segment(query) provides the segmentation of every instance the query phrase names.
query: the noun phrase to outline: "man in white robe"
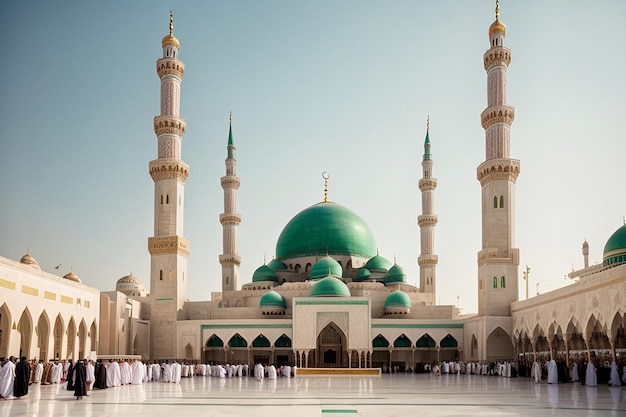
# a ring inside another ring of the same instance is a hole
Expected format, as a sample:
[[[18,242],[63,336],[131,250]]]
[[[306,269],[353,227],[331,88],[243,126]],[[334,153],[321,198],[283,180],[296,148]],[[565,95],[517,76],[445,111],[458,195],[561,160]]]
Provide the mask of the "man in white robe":
[[[268,369],[268,379],[271,380],[276,380],[277,376],[277,371],[274,365],[270,365]]]
[[[596,370],[594,365],[592,361],[589,361],[587,365],[586,374],[585,384],[590,387],[594,387],[597,386],[597,379]]]
[[[87,391],[92,390],[92,387],[95,380],[95,367],[92,360],[88,360],[86,367],[86,377]]]
[[[13,361],[14,357],[12,355],[2,366],[0,369],[0,396],[6,399],[11,399],[15,398],[14,395],[15,366],[15,364]]]
[[[578,382],[579,380],[578,369],[578,365],[577,361],[574,361],[571,367],[570,376],[570,377],[572,380],[572,382]]]
[[[548,381],[547,379],[548,384],[557,384],[558,382],[558,373],[556,361],[552,358],[546,365],[548,372]]]
[[[121,373],[119,363],[115,361],[110,361],[107,369],[106,380],[106,384],[107,388],[120,386],[122,381],[121,380]]]
[[[142,384],[144,379],[144,371],[145,369],[143,363],[139,360],[134,360],[131,366],[131,379],[130,383],[135,385],[140,384]]]
[[[171,366],[171,382],[174,383],[180,383],[181,377],[182,368],[180,363],[174,362]]]
[[[63,372],[63,365],[61,364],[57,361],[51,366],[53,366],[52,371],[52,383],[61,383],[61,380]]]
[[[254,374],[258,382],[259,381],[263,381],[264,377],[264,371],[263,367],[259,362],[257,365],[256,363],[254,370]]]
[[[217,376],[220,378],[226,378],[227,374],[225,366],[219,365],[217,367]]]
[[[160,380],[162,376],[162,371],[161,367],[158,363],[154,363],[153,365],[152,363],[152,380],[156,382]]]
[[[125,360],[126,361],[121,361],[119,362],[121,378],[121,385],[126,385],[131,383],[132,377],[132,371],[130,366],[128,362]]]
[[[34,382],[35,383],[40,383],[42,378],[44,366],[43,365],[43,360],[40,360],[37,365],[35,369]]]
[[[284,373],[283,373],[287,378],[291,378],[291,366],[287,365],[285,365],[284,369]]]
[[[171,365],[167,362],[166,361],[163,365],[162,372],[162,379],[163,383],[168,383],[172,382],[172,369]]]
[[[621,386],[621,382],[619,376],[617,365],[615,361],[612,361],[611,365],[610,378],[609,384],[613,386]]]
[[[531,373],[531,375],[534,379],[535,383],[539,383],[541,380],[541,368],[538,361],[534,361]]]

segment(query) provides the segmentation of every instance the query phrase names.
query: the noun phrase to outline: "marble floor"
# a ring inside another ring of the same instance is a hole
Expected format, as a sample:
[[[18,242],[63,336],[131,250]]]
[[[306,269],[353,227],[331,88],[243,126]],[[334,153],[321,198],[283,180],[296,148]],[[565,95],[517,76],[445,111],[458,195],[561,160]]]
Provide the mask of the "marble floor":
[[[92,391],[90,396],[77,401],[71,392],[58,385],[45,386],[31,385],[28,396],[14,400],[0,400],[0,417],[37,416],[74,416],[78,417],[123,416],[139,417],[148,416],[180,417],[185,416],[232,417],[243,416],[268,417],[322,417],[354,416],[377,417],[416,416],[561,416],[626,416],[626,387],[587,387],[572,383],[555,385],[535,384],[528,378],[512,378],[446,375],[439,377],[427,374],[385,374],[380,377],[359,378],[353,377],[319,377],[283,378],[258,382],[252,378],[237,378],[225,379],[196,377],[183,379],[180,384],[150,383]]]

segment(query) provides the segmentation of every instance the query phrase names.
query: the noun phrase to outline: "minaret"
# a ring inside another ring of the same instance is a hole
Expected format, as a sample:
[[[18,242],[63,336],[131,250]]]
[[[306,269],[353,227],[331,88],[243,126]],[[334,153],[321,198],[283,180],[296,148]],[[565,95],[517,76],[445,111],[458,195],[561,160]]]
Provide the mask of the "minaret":
[[[589,266],[589,245],[585,238],[585,240],[582,246],[582,252],[584,259],[584,268],[588,268]]]
[[[482,188],[482,248],[478,253],[478,315],[510,316],[510,303],[518,300],[518,279],[519,249],[514,248],[515,184],[520,171],[520,162],[510,158],[510,128],[514,118],[514,108],[506,103],[506,73],[511,60],[511,51],[502,44],[505,38],[506,27],[499,19],[499,1],[496,1],[496,19],[489,29],[490,48],[484,55],[484,67],[487,73],[488,85],[488,105],[481,115],[482,126],[485,130],[486,146],[486,159],[477,169],[477,176]]]
[[[178,58],[179,42],[173,35],[173,19],[170,11],[169,34],[162,39],[163,58],[157,60],[156,67],[160,81],[160,115],[155,117],[153,122],[158,144],[158,157],[149,163],[149,171],[155,185],[154,206],[154,236],[148,239],[148,246],[151,257],[151,283],[150,294],[152,303],[151,320],[151,359],[168,359],[180,357],[177,353],[176,330],[177,312],[181,310],[186,298],[186,278],[189,243],[183,236],[184,187],[189,168],[181,159],[181,143],[186,127],[185,122],[180,116],[180,89],[184,71],[184,65]]]
[[[429,117],[427,120],[427,130],[424,145],[424,153],[422,163],[423,176],[419,181],[418,185],[422,195],[422,214],[417,218],[420,231],[421,253],[418,258],[418,264],[420,268],[420,291],[424,293],[428,293],[432,295],[431,303],[434,305],[436,301],[436,268],[438,261],[438,256],[434,254],[434,230],[439,218],[434,213],[434,192],[437,186],[437,179],[432,177],[433,163],[430,151],[431,146],[429,136]]]
[[[222,291],[234,291],[238,289],[238,279],[241,260],[238,250],[237,238],[238,236],[238,227],[242,219],[241,215],[236,212],[237,192],[240,186],[240,180],[236,174],[237,163],[236,158],[236,149],[233,143],[232,128],[232,113],[229,117],[229,132],[227,148],[227,157],[225,161],[226,171],[226,175],[221,178],[221,185],[224,191],[224,213],[220,214],[220,222],[223,227],[223,253],[219,257],[219,261],[222,266]]]

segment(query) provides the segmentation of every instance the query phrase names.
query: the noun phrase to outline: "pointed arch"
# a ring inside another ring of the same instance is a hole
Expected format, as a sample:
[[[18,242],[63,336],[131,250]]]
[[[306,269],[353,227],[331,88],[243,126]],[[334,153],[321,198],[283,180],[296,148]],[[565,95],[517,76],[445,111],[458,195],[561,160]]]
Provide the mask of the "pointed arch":
[[[292,342],[290,338],[287,335],[283,334],[275,341],[275,347],[280,348],[288,348],[292,347]]]
[[[36,329],[37,337],[38,359],[48,360],[48,354],[50,335],[50,321],[48,316],[45,310],[40,314]]]
[[[248,344],[246,340],[240,334],[236,333],[236,334],[232,336],[228,343],[229,347],[232,348],[244,348],[248,346]]]
[[[447,334],[445,337],[440,340],[439,344],[441,348],[457,348],[458,346],[458,342],[451,334]]]
[[[73,317],[71,317],[67,328],[67,353],[65,356],[66,359],[72,359],[76,360],[75,354],[76,338],[77,331],[76,330],[76,325]]]
[[[193,359],[193,348],[191,344],[192,343],[187,343],[187,345],[185,347],[185,359],[189,360]]]
[[[12,318],[10,311],[4,302],[0,308],[0,357],[8,357],[8,351],[10,332],[11,328]]]
[[[399,337],[395,339],[394,344],[394,348],[409,348],[413,345],[412,344],[411,340],[403,333]]]
[[[78,335],[78,360],[86,358],[87,340],[87,327],[83,318],[79,324]]]
[[[478,356],[478,345],[476,336],[473,333],[472,335],[470,345],[470,354],[472,359],[476,359]]]
[[[96,321],[94,320],[90,326],[90,330],[88,335],[90,343],[89,350],[90,351],[97,351],[98,330],[97,329]]]
[[[506,360],[512,360],[514,355],[513,348],[513,343],[509,334],[501,327],[497,327],[488,335],[486,343],[486,360],[497,360],[501,359]]]
[[[427,333],[421,337],[417,340],[416,345],[416,347],[421,348],[432,348],[436,347],[436,343],[434,339]]]
[[[62,317],[60,313],[56,316],[53,333],[54,341],[54,359],[60,359],[62,351],[64,334],[65,330],[65,325]]]
[[[17,326],[17,330],[20,334],[20,346],[19,357],[25,356],[29,358],[31,357],[31,353],[30,355],[33,327],[34,329],[32,317],[27,306],[23,311],[21,315]]]
[[[208,348],[222,348],[224,347],[224,343],[221,338],[220,339],[217,335],[213,334],[207,341],[205,345]]]
[[[271,344],[270,343],[269,339],[268,339],[262,334],[261,334],[255,338],[252,343],[252,347],[257,348],[269,348]]]
[[[373,348],[387,348],[389,347],[389,343],[387,339],[383,336],[380,334],[374,338],[372,344]]]

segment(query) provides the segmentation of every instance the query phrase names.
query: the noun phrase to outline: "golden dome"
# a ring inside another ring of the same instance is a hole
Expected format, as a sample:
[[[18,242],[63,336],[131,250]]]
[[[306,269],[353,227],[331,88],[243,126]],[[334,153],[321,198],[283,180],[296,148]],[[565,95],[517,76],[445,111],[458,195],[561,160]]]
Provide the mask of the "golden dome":
[[[70,272],[62,277],[65,279],[67,279],[74,282],[80,283],[82,282],[78,276],[74,273],[72,272]]]
[[[489,29],[489,37],[491,38],[496,33],[502,33],[504,36],[506,33],[506,27],[503,23],[499,21],[499,11],[500,13],[499,4],[499,0],[497,0],[496,3],[496,10],[495,8],[496,16],[496,20],[492,24]]]
[[[172,45],[176,47],[176,48],[180,48],[180,44],[177,38],[172,35],[173,34],[167,34],[162,40],[162,47],[165,47],[165,45]]]
[[[39,266],[37,261],[28,253],[27,253],[20,259],[20,263],[23,264],[28,265],[35,268],[40,269],[40,266]]]

